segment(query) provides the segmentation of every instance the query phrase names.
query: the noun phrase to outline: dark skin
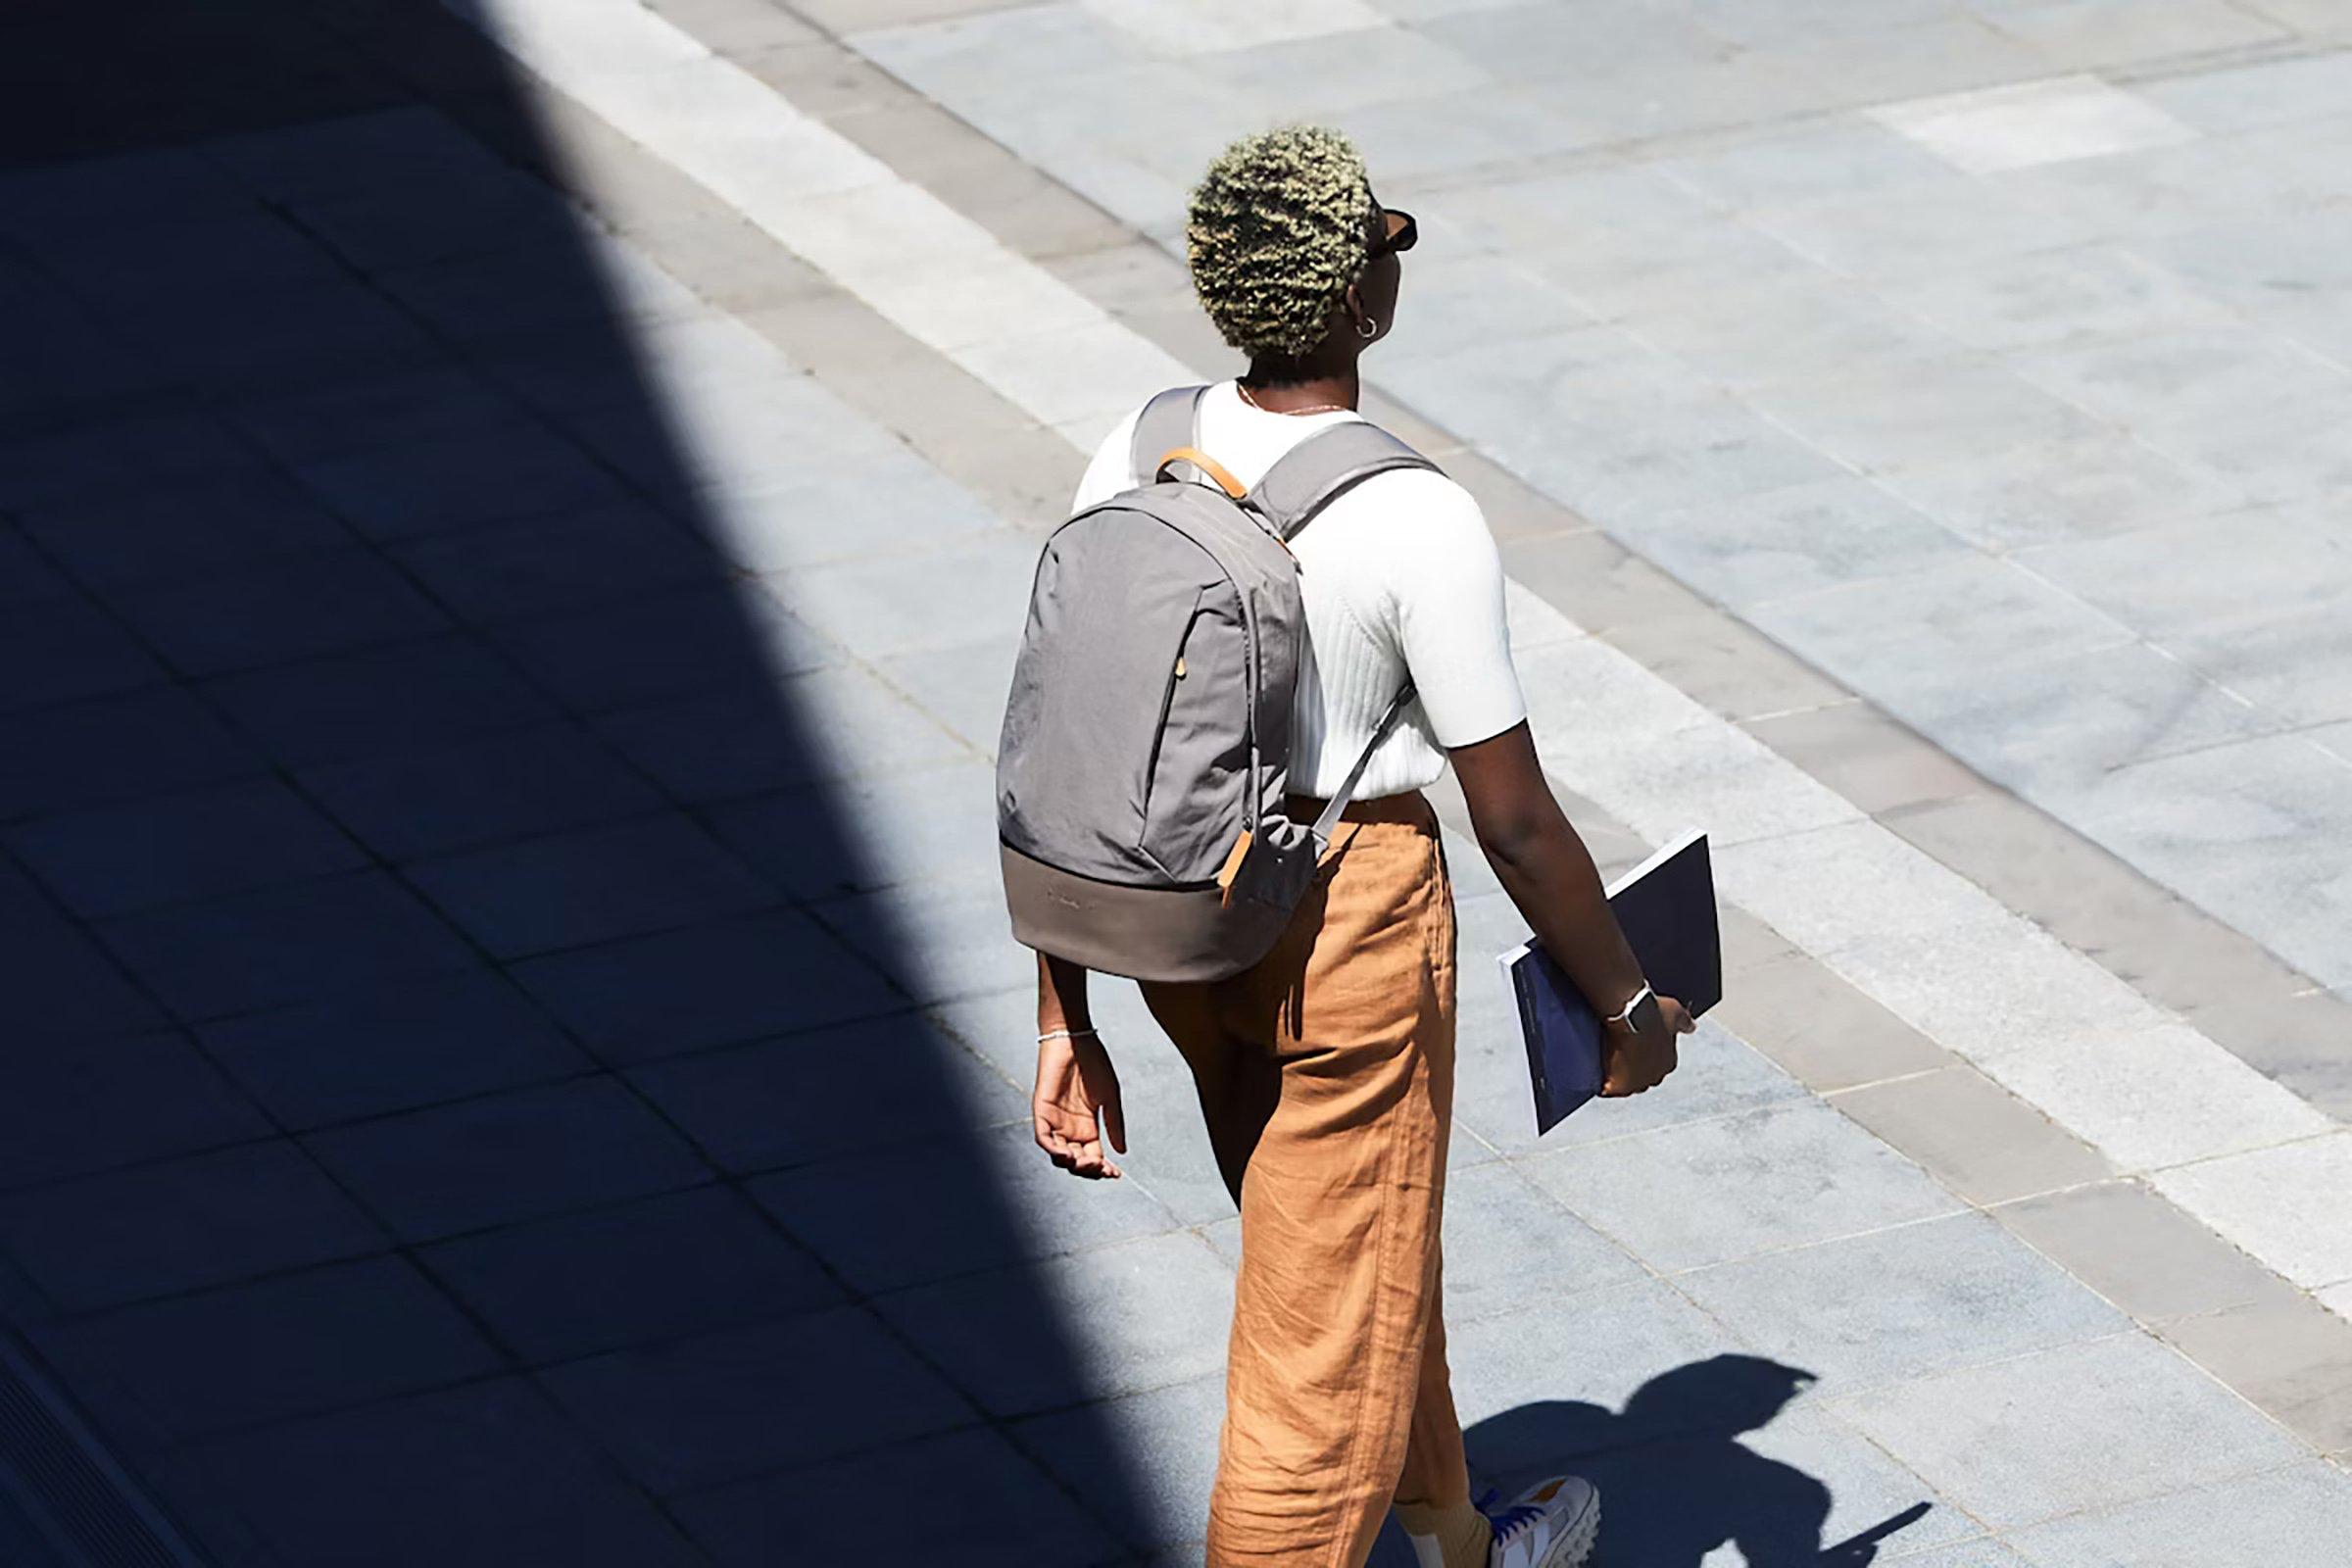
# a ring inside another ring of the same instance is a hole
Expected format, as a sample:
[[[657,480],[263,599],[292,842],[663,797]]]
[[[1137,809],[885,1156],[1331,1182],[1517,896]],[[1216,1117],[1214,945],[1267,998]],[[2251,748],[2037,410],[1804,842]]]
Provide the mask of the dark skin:
[[[1640,967],[1616,921],[1590,853],[1550,791],[1525,721],[1505,732],[1447,753],[1470,810],[1473,832],[1504,890],[1544,948],[1604,1017],[1616,1012],[1642,985]],[[1254,358],[1243,382],[1257,405],[1275,413],[1359,405],[1359,355],[1389,333],[1402,277],[1398,254],[1382,243],[1402,230],[1402,215],[1376,209],[1365,237],[1374,257],[1337,305],[1323,338],[1308,354],[1288,362]],[[1106,1179],[1122,1174],[1109,1153],[1126,1152],[1118,1080],[1101,1039],[1086,1033],[1041,1042],[1033,1105],[1036,1141],[1057,1166],[1083,1178]],[[1662,997],[1645,1029],[1612,1023],[1601,1094],[1613,1098],[1642,1093],[1663,1080],[1678,1064],[1677,1037],[1696,1027],[1679,1001]],[[1084,967],[1040,955],[1038,1031],[1092,1030]]]

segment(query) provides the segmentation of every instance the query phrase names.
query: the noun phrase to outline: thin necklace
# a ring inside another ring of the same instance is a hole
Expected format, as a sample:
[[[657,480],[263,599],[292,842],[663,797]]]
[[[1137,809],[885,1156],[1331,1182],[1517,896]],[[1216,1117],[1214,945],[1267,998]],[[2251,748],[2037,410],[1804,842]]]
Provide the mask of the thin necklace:
[[[1264,412],[1285,415],[1304,415],[1322,412],[1354,412],[1344,405],[1328,404],[1279,411],[1267,409],[1253,398],[1246,385],[1237,378],[1236,382],[1237,390],[1244,401],[1252,407]]]

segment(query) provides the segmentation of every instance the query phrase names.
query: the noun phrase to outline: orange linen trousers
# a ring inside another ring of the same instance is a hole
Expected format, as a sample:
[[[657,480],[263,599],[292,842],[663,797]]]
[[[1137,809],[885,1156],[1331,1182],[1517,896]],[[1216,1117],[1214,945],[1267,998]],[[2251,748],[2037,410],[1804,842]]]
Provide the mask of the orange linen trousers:
[[[1441,1315],[1441,1219],[1454,1076],[1455,921],[1436,815],[1425,796],[1415,792],[1350,803],[1316,878],[1281,940],[1250,970],[1218,982],[1142,983],[1146,1004],[1190,1064],[1220,1172],[1241,1208],[1241,1248],[1224,1416],[1206,1538],[1208,1567],[1358,1568],[1392,1500],[1447,1506],[1469,1497],[1463,1443],[1450,1393]],[[1307,820],[1322,803],[1294,799],[1293,816]]]

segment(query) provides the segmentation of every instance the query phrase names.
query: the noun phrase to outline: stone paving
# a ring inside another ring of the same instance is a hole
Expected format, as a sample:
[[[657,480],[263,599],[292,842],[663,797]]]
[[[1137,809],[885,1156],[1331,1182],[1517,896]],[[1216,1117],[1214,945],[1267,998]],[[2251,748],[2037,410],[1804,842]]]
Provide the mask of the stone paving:
[[[1419,409],[2093,839],[2058,799],[1764,611],[1843,593],[1908,645],[1892,668],[1981,663],[1984,622],[1904,583],[1984,584],[1986,605],[2034,547],[1973,536],[1896,482],[1910,464],[1822,477],[1855,460],[1747,393],[1813,354],[1803,399],[2008,517],[2038,481],[2107,514],[2109,540],[2145,493],[2198,515],[2218,492],[2132,450],[2135,481],[2081,466],[2120,437],[2066,436],[2006,470],[2013,345],[1967,342],[1988,320],[2046,346],[2050,311],[2126,309],[2099,341],[2155,338],[2149,311],[2192,302],[2126,249],[2069,258],[2011,307],[1949,289],[1965,332],[1870,395],[1855,390],[1896,291],[1924,287],[1904,213],[1942,253],[2034,254],[2041,237],[1932,199],[1988,202],[2053,134],[2118,159],[2262,136],[2267,180],[2331,177],[2294,105],[2324,104],[2328,7],[1608,7],[1571,40],[1561,11],[1410,5],[1410,30],[1353,3],[983,8],[698,2],[646,31],[635,7],[506,7],[485,34],[425,7],[355,4],[262,19],[276,53],[224,77],[174,60],[115,118],[21,106],[51,137],[0,180],[0,279],[33,368],[0,401],[0,915],[10,1052],[0,1140],[0,1307],[139,1483],[210,1558],[244,1563],[838,1563],[939,1530],[940,1550],[1004,1563],[1194,1561],[1217,1410],[1234,1227],[1178,1065],[1117,986],[1104,1000],[1128,1089],[1131,1180],[1082,1188],[1046,1166],[1022,1126],[1030,1024],[988,852],[988,761],[1027,565],[1101,406],[1053,393],[967,324],[1009,290],[1021,310],[1071,310],[1030,269],[874,271],[847,226],[790,250],[759,226],[764,167],[803,144],[761,137],[870,80],[830,34],[1107,209],[1090,217],[1035,175],[1007,221],[1100,259],[1097,299],[1140,231],[1164,235],[1176,184],[1233,99],[1330,112],[1377,156],[1421,163],[1426,290],[1389,382]],[[1464,1064],[1447,1281],[1464,1417],[1488,1479],[1571,1461],[1608,1492],[1604,1563],[1822,1561],[1823,1547],[1926,1504],[1882,1550],[1918,1567],[2335,1565],[2352,1534],[2352,1349],[2308,1290],[2348,1282],[2333,1121],[2271,1080],[2178,1043],[2277,1137],[2250,1261],[2145,1174],[2238,1131],[2185,1123],[2172,1102],[2093,1127],[2112,1099],[2003,1078],[1963,1029],[1915,1026],[1850,982],[1832,933],[1728,914],[1734,995],[1667,1093],[1592,1109],[1538,1143],[1498,987],[1480,957],[1523,935],[1451,802],[1449,858],[1463,886]],[[1775,206],[1840,201],[1868,269],[1834,275],[1754,231],[1689,169],[1538,175],[1560,204],[1516,207],[1504,163],[1792,120],[1826,140],[1711,150]],[[1690,702],[1619,659],[1548,600],[1514,590],[1522,662],[1637,727]],[[2270,125],[2212,128],[2232,92],[2100,88],[2075,74],[2312,30],[2263,91]],[[1504,243],[1447,268],[1440,192],[1472,170],[1493,220],[1588,217],[1582,289]],[[1801,781],[1776,758],[1742,759],[1732,782],[1771,807],[1728,836],[1784,836],[1798,800],[1860,844],[1878,804]],[[1871,116],[1825,104],[1820,82],[1871,78],[1907,99],[2059,74],[2057,97]],[[662,70],[741,61],[732,137],[681,142]],[[999,167],[905,104],[906,178],[969,189]],[[1635,356],[1620,298],[1692,320],[1689,352],[1747,353],[1771,374]],[[1596,467],[1566,472],[1528,445],[1513,389],[1585,412]],[[1571,807],[1612,864],[1656,825],[1581,797]],[[1446,352],[1546,310],[1552,348]],[[1772,290],[1776,342],[1704,308]],[[1590,534],[1536,507],[1529,550],[1586,550]],[[2098,570],[2184,595],[2223,573]],[[1622,69],[1562,91],[1569,43]],[[1055,95],[1020,71],[1119,64]],[[2193,173],[2146,178],[2205,222]],[[1937,805],[2005,799],[1950,769]],[[1888,385],[1935,400],[1936,414],[1887,413]],[[2252,936],[2276,934],[2239,906],[2202,900]],[[2032,744],[2064,751],[2065,720],[2034,719]]]
[[[2352,577],[2338,520],[2352,474],[2352,13],[2197,0],[1854,4],[1825,0],[1582,6],[1383,2],[1215,8],[1185,28],[1181,7],[1064,1],[849,31],[855,49],[1149,234],[1172,235],[1184,186],[1224,137],[1276,118],[1322,118],[1348,131],[1429,237],[1376,376],[1422,412],[1982,771],[2337,989],[2352,981],[2352,641],[2343,612]]]

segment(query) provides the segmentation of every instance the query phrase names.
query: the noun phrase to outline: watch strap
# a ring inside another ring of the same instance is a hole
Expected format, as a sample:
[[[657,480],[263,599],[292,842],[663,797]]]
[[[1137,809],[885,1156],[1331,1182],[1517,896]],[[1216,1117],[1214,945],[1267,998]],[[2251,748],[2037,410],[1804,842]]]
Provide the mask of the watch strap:
[[[1632,1015],[1643,1001],[1654,997],[1654,991],[1646,980],[1618,1013],[1609,1016],[1603,1021],[1609,1024],[1622,1024],[1630,1022]]]

